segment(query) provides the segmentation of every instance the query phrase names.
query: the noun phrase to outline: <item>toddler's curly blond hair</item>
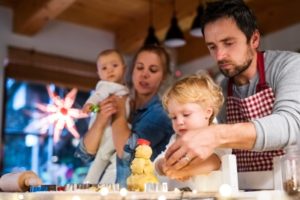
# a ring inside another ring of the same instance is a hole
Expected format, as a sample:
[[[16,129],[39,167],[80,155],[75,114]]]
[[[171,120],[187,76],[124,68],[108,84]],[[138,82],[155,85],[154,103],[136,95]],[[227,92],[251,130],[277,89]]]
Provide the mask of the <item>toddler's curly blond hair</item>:
[[[173,85],[163,94],[162,99],[162,103],[164,108],[168,111],[167,108],[169,100],[172,99],[176,100],[179,103],[197,103],[203,108],[211,107],[213,109],[213,113],[209,120],[210,125],[213,121],[213,120],[219,111],[224,101],[224,97],[221,89],[211,78],[208,74],[200,73],[202,74],[198,74],[190,75],[179,80]]]

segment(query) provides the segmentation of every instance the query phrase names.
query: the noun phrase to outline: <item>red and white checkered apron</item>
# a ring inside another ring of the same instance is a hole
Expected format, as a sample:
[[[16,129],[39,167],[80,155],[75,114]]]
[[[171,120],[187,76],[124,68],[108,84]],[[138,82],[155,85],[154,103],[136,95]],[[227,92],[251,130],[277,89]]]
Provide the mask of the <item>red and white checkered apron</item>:
[[[251,120],[263,117],[271,114],[275,98],[272,88],[267,85],[265,81],[264,61],[263,57],[263,53],[259,52],[258,53],[257,65],[259,74],[259,82],[256,88],[256,94],[243,99],[238,98],[233,96],[232,87],[232,79],[229,80],[228,89],[228,93],[226,109],[227,115],[227,123],[234,123],[251,121]],[[237,167],[239,172],[254,171],[265,171],[273,169],[273,157],[278,156],[283,154],[282,150],[271,151],[257,152],[245,150],[240,150],[234,149],[233,152],[237,158]]]

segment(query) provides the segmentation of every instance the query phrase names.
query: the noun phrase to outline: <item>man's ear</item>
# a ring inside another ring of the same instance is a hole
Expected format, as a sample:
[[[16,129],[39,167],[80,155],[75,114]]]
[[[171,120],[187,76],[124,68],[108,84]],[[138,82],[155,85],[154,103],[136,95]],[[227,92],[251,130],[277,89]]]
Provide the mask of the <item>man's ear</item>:
[[[256,30],[253,34],[250,40],[250,43],[253,48],[256,49],[259,47],[260,41],[260,34],[258,30]]]

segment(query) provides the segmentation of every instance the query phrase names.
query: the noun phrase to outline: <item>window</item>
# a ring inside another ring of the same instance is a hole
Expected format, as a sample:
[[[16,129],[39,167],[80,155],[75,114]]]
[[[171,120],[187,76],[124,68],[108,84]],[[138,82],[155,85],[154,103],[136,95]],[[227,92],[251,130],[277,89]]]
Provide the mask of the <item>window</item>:
[[[78,183],[82,182],[88,168],[78,159],[73,156],[76,145],[77,146],[79,139],[75,139],[66,128],[62,130],[59,141],[54,144],[53,137],[54,125],[44,120],[49,114],[42,111],[37,108],[37,104],[47,105],[52,103],[47,91],[46,84],[33,83],[25,81],[18,81],[9,77],[5,82],[5,105],[3,141],[3,173],[24,170],[34,170],[43,179],[43,183],[50,184],[64,185],[68,183]],[[89,95],[90,92],[78,91],[75,101],[72,107],[80,109]],[[82,135],[87,131],[89,118],[74,119],[77,131]],[[56,87],[52,84],[52,89],[63,99],[70,89]]]

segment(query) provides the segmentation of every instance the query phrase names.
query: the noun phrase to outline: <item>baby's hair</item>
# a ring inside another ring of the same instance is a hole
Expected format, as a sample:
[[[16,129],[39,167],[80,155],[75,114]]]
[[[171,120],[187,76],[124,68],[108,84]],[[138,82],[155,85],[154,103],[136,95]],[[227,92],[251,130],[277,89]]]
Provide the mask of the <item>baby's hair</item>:
[[[219,111],[224,101],[224,99],[221,88],[212,80],[208,74],[201,73],[203,74],[198,74],[190,75],[181,79],[174,84],[165,92],[162,98],[162,103],[166,111],[167,110],[167,106],[170,99],[174,99],[179,103],[197,103],[203,108],[210,107],[213,109],[213,113],[209,120],[210,124],[211,124],[213,120]]]
[[[119,57],[123,65],[125,66],[125,62],[123,56],[119,50],[113,49],[109,49],[105,50],[99,53],[97,57],[97,61],[101,56],[105,56],[113,53],[116,53]]]

